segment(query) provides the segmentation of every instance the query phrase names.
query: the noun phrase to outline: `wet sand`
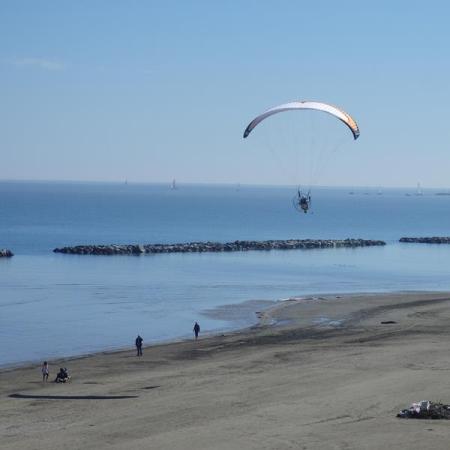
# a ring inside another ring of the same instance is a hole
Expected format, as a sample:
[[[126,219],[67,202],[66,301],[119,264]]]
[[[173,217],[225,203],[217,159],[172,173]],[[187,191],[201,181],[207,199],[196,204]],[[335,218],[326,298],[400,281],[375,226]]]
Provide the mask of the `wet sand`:
[[[398,410],[417,400],[430,400],[450,403],[450,293],[403,293],[398,294],[333,296],[283,302],[261,315],[261,325],[241,332],[145,348],[143,358],[136,358],[134,350],[94,355],[82,358],[50,362],[51,381],[60,365],[68,367],[73,377],[69,384],[42,383],[39,366],[0,371],[0,449],[82,449],[365,449],[425,447],[429,449],[449,447],[450,423],[445,421],[402,420],[395,417]]]

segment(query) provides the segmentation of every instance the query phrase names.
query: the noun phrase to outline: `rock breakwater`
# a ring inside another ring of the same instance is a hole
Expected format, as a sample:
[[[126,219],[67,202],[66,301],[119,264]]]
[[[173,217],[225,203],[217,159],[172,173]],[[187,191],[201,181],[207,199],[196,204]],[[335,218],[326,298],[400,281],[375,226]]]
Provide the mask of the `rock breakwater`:
[[[69,247],[57,248],[53,250],[56,253],[83,255],[134,255],[168,253],[192,253],[215,252],[229,252],[259,250],[283,250],[306,249],[331,248],[349,248],[386,245],[384,241],[376,240],[355,239],[333,240],[278,240],[256,241],[236,241],[227,243],[209,242],[194,242],[188,243],[166,244],[128,245],[82,245]]]
[[[14,256],[12,252],[10,250],[6,249],[0,249],[0,257],[10,257]]]
[[[402,237],[399,241],[399,242],[406,243],[416,243],[435,244],[450,244],[450,237]]]

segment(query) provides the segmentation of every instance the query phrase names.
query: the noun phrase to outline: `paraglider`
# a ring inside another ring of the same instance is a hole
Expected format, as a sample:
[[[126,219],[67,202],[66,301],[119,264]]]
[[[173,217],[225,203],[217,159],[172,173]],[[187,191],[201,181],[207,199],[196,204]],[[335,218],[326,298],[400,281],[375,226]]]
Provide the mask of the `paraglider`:
[[[294,101],[277,106],[269,109],[256,117],[249,123],[244,132],[243,137],[247,138],[254,129],[262,122],[269,117],[282,112],[300,110],[312,110],[324,112],[338,119],[346,125],[351,132],[354,140],[358,139],[360,133],[359,128],[355,120],[348,114],[341,109],[327,103],[312,101]],[[297,194],[292,201],[295,209],[306,214],[310,210],[311,200],[310,189],[308,189],[306,194],[302,192],[299,187]]]
[[[300,189],[297,189],[297,194],[292,200],[294,208],[298,211],[306,214],[309,210],[311,205],[311,198],[309,190],[305,195]]]

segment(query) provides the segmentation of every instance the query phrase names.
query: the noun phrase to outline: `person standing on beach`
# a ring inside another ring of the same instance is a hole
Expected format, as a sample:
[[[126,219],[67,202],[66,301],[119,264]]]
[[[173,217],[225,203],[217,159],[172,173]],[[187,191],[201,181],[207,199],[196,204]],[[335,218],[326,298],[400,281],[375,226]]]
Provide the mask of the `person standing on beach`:
[[[46,382],[48,381],[49,373],[49,369],[48,362],[46,361],[44,361],[41,371],[42,371],[43,383],[44,381]]]
[[[200,327],[198,323],[196,321],[193,329],[193,331],[195,335],[195,339],[198,339],[198,336],[200,331]]]
[[[136,348],[137,350],[137,355],[135,356],[142,356],[142,348],[143,338],[139,335],[138,335],[135,341]]]

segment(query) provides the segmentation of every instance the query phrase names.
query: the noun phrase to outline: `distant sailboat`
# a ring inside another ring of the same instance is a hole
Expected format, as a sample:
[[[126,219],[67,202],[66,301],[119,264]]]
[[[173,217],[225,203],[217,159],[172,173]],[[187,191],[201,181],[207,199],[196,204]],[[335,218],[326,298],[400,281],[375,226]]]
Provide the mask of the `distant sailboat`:
[[[174,179],[173,178],[170,189],[172,190],[176,190],[177,188],[176,184],[176,180]]]
[[[417,184],[417,189],[415,195],[418,196],[422,196],[423,194],[423,192],[419,181]]]

